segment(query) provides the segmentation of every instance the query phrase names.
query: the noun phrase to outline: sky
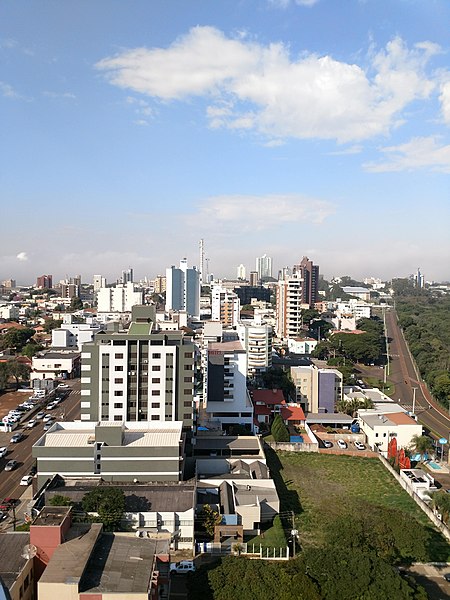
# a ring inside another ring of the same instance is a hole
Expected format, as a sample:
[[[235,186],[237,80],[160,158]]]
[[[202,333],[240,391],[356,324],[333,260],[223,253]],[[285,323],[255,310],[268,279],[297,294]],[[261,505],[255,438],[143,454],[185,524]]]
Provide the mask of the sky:
[[[254,271],[256,256],[272,256],[274,273],[308,255],[327,279],[338,275],[389,278],[407,276],[420,268],[426,280],[449,280],[450,234],[450,37],[450,2],[439,0],[2,0],[0,7],[0,279],[13,278],[20,284],[33,283],[37,275],[52,274],[55,280],[81,273],[84,282],[101,273],[112,283],[125,268],[134,267],[135,279],[163,274],[166,268],[186,256],[190,265],[199,265],[199,239],[203,239],[209,272],[218,277],[235,277],[239,263]]]

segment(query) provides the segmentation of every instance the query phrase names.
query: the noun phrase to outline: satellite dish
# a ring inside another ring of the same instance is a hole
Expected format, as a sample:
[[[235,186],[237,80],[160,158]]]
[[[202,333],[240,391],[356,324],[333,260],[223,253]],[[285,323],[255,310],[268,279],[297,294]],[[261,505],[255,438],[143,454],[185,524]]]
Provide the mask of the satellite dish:
[[[37,549],[36,545],[28,544],[24,546],[23,551],[21,556],[24,558],[29,559],[33,558],[37,553]]]

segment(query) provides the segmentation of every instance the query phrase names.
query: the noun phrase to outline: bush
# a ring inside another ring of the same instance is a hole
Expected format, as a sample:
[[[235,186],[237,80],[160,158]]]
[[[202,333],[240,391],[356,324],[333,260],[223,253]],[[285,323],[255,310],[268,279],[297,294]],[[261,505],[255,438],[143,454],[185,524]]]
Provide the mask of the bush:
[[[280,415],[277,415],[273,421],[271,429],[271,433],[274,438],[275,442],[290,442],[290,436],[288,430],[283,421]]]

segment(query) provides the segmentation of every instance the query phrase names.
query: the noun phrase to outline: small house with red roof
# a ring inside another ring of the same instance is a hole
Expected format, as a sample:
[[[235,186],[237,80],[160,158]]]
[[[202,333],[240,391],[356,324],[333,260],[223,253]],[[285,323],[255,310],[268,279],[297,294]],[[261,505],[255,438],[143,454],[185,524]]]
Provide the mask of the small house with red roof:
[[[281,416],[284,422],[288,426],[290,425],[295,426],[304,427],[306,418],[303,409],[300,405],[289,404],[281,408]]]

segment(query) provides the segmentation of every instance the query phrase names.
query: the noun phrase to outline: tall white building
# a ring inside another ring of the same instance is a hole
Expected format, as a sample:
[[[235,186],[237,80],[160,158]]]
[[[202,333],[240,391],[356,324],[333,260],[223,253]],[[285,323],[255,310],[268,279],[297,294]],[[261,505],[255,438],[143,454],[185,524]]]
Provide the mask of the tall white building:
[[[246,278],[246,269],[244,265],[242,264],[240,264],[237,268],[237,279],[240,280],[245,280]]]
[[[129,282],[125,285],[118,284],[118,286],[109,288],[103,287],[98,290],[97,301],[98,312],[112,313],[117,312],[131,312],[132,307],[143,303],[143,290],[137,290],[132,282]]]
[[[264,254],[263,256],[256,259],[256,271],[258,272],[258,276],[260,280],[266,279],[272,277],[272,258]]]
[[[285,338],[297,337],[302,327],[302,309],[309,308],[309,304],[303,304],[303,279],[298,272],[296,274],[286,278],[286,279],[278,281],[277,286],[276,309],[276,328],[278,337]]]
[[[180,262],[179,268],[172,266],[166,269],[166,311],[172,310],[185,311],[192,317],[199,317],[200,313],[200,275],[196,267],[188,268],[187,259],[183,258]]]
[[[236,293],[230,290],[224,288],[219,284],[212,285],[211,294],[212,321],[220,321],[223,325],[232,327],[238,324],[240,316],[240,300]]]
[[[205,375],[205,380],[206,415],[212,421],[220,421],[224,430],[233,425],[244,425],[248,430],[253,430],[253,406],[248,393],[246,382],[246,353],[240,341],[230,341],[228,342],[209,342],[207,350],[207,363]]]
[[[237,331],[240,340],[247,354],[247,377],[253,377],[265,371],[272,366],[272,337],[273,335],[272,326],[265,323],[259,317],[250,321],[240,322],[237,327]]]
[[[93,278],[93,289],[94,293],[98,292],[101,288],[105,288],[107,283],[106,278],[101,275],[94,275]]]

